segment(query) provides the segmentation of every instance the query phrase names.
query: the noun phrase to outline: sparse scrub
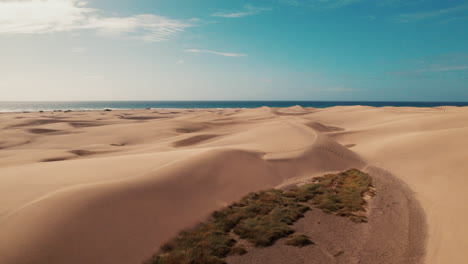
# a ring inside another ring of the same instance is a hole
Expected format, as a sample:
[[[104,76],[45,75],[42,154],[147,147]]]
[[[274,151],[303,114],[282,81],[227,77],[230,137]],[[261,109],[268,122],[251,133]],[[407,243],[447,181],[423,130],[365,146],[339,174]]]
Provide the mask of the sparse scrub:
[[[356,222],[365,222],[367,218],[363,215],[365,202],[363,196],[369,189],[372,181],[368,175],[356,169],[337,174],[329,174],[315,179],[313,183],[307,184],[293,188],[287,191],[273,189],[249,194],[237,202],[220,211],[215,211],[207,223],[201,224],[190,230],[182,232],[175,238],[161,247],[160,252],[147,261],[148,264],[220,264],[225,263],[224,258],[230,255],[241,255],[247,252],[244,246],[236,242],[230,233],[233,232],[241,238],[246,240],[257,247],[266,247],[275,243],[278,239],[289,236],[285,243],[292,246],[302,247],[313,243],[306,235],[295,233],[291,225],[303,216],[306,211],[311,209],[303,203],[310,202],[325,212],[347,217]]]
[[[244,246],[240,245],[241,244],[237,244],[233,247],[232,248],[230,252],[230,255],[243,255],[247,253],[247,251]]]
[[[306,235],[298,233],[293,233],[295,234],[290,235],[286,241],[285,244],[292,246],[299,247],[303,247],[309,245],[314,244]]]
[[[363,214],[365,202],[363,198],[364,194],[368,191],[371,186],[371,180],[370,176],[356,169],[352,169],[338,174],[329,174],[322,177],[316,178],[314,183],[305,185],[292,189],[286,193],[287,196],[294,199],[299,202],[311,200],[315,206],[327,213],[334,213],[341,216],[347,217],[356,222],[366,222],[367,220]]]
[[[192,263],[203,264],[205,263],[220,264],[224,263],[223,258],[228,255],[235,244],[235,242],[229,234],[212,223],[202,224],[191,230],[181,232],[175,239],[163,245],[159,255],[153,257],[148,263],[161,264],[166,264],[179,263],[177,264]]]
[[[277,239],[284,237],[294,232],[287,224],[281,221],[277,221],[273,220],[271,216],[259,216],[261,217],[249,218],[244,220],[237,225],[234,231],[241,238],[246,239],[253,244],[258,247],[264,247],[272,245]]]

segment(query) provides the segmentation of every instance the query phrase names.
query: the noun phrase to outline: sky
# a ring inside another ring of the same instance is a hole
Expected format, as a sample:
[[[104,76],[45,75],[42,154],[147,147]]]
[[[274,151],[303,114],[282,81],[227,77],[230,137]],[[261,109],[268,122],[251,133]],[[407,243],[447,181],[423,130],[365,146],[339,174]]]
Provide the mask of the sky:
[[[468,101],[468,0],[127,0],[0,0],[0,101],[63,100],[73,101],[82,100],[302,100],[369,101]]]

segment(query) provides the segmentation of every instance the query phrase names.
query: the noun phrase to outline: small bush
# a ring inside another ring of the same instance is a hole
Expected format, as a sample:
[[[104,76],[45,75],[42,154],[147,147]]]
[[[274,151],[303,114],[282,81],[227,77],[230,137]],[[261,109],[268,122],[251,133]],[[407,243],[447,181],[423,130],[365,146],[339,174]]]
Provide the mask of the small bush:
[[[286,244],[289,245],[297,247],[303,247],[309,245],[314,244],[306,235],[299,233],[295,233],[291,235],[290,235],[286,241]]]
[[[368,175],[356,169],[352,169],[345,172],[337,174],[329,174],[322,177],[315,178],[315,182],[311,184],[307,184],[293,188],[283,194],[284,197],[291,198],[297,203],[312,200],[315,206],[327,213],[334,213],[338,215],[347,217],[356,222],[367,222],[367,218],[361,214],[364,210],[365,200],[363,199],[364,193],[368,191],[371,185],[371,179]]]
[[[243,255],[247,253],[247,251],[244,246],[240,245],[241,244],[236,244],[231,250],[230,255]]]
[[[253,244],[258,247],[264,247],[272,245],[277,239],[284,237],[293,232],[293,230],[286,223],[279,221],[275,221],[269,216],[260,216],[262,217],[250,218],[246,219],[239,223],[233,231],[242,239],[246,239]]]
[[[180,263],[178,264],[206,263],[219,264],[224,263],[223,258],[227,256],[230,252],[235,243],[235,241],[225,232],[212,223],[207,224],[201,224],[192,230],[181,232],[178,237],[162,246],[159,255],[153,258],[153,262],[149,263],[160,264],[165,264]]]

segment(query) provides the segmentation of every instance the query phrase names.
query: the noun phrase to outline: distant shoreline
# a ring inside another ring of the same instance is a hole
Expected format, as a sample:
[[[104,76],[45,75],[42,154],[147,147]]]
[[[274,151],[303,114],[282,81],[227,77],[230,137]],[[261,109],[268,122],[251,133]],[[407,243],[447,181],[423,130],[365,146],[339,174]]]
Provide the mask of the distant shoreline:
[[[337,106],[358,106],[356,105],[375,107],[459,107],[468,106],[468,102],[425,102],[369,101],[74,101],[56,101],[52,102],[40,101],[31,102],[23,101],[21,102],[7,101],[0,102],[0,112],[32,112],[61,110],[62,111],[70,110],[73,111],[98,111],[106,109],[117,110],[158,109],[233,109],[231,108],[243,109],[256,108],[264,106],[275,108],[278,107],[283,108],[298,105],[302,107],[325,108]]]

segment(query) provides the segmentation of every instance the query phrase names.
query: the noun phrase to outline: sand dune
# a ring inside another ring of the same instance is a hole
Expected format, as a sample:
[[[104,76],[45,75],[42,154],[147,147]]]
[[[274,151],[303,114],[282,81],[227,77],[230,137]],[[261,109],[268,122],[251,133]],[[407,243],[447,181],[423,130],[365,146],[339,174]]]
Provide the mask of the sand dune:
[[[206,218],[211,212],[236,200],[251,191],[288,185],[328,172],[375,166],[388,170],[410,188],[421,205],[427,216],[428,233],[425,263],[461,263],[467,256],[463,249],[468,246],[468,228],[463,225],[466,214],[466,181],[468,149],[468,108],[376,108],[359,106],[313,109],[296,107],[277,109],[265,107],[254,109],[145,110],[104,112],[100,111],[60,113],[0,113],[0,259],[0,263],[139,263],[156,251],[161,244],[178,232]],[[389,243],[396,243],[411,230],[409,222],[423,224],[419,214],[412,216],[404,209],[398,209],[400,213],[406,212],[407,217],[397,226],[400,231]],[[425,239],[423,227],[406,246],[414,247],[419,259],[421,244]],[[401,257],[398,263],[407,263],[414,256],[398,246],[395,250]],[[375,255],[361,255],[362,263],[376,262]],[[373,231],[387,230],[389,223],[383,223],[381,227],[372,224]],[[363,247],[385,246],[374,241]],[[395,200],[390,194],[386,201]]]

